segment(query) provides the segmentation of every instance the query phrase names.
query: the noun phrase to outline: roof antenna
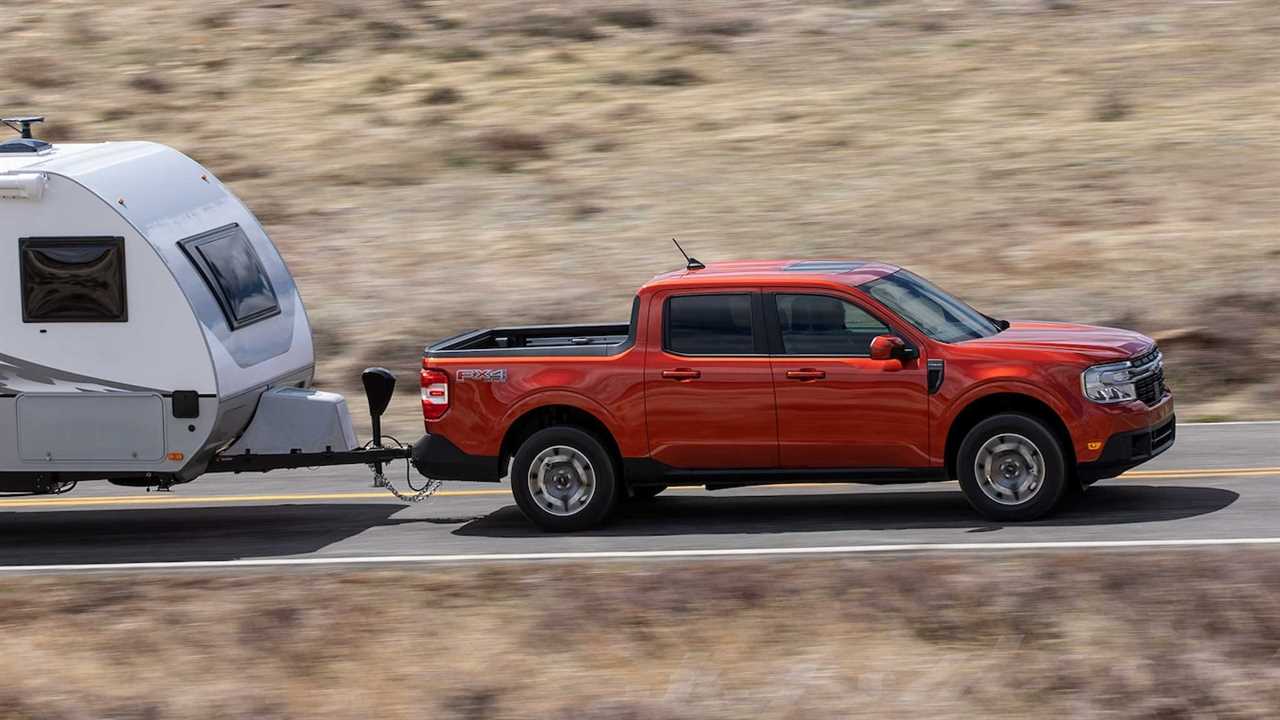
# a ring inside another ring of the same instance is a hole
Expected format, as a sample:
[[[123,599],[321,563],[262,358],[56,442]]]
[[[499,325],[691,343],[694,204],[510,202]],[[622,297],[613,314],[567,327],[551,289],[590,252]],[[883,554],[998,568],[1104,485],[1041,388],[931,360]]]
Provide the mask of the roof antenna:
[[[675,238],[673,238],[673,242],[687,262],[686,269],[689,271],[693,271],[705,269],[706,266],[695,258],[690,257],[683,249]]]
[[[0,119],[1,123],[20,133],[22,139],[32,139],[31,124],[44,122],[45,117],[33,117],[20,117]]]

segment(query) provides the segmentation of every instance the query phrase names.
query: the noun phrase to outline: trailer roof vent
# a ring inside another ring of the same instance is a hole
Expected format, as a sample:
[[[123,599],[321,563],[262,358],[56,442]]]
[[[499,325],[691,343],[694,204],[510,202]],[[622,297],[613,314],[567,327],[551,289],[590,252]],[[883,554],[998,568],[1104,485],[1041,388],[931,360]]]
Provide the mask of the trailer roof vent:
[[[0,144],[0,153],[6,154],[25,153],[38,153],[51,148],[51,143],[33,139],[31,125],[45,121],[43,117],[32,116],[28,117],[2,118],[0,122],[19,133],[22,138],[15,140],[11,140]]]
[[[53,145],[44,141],[32,139],[15,139],[0,143],[0,154],[37,153],[50,149]]]

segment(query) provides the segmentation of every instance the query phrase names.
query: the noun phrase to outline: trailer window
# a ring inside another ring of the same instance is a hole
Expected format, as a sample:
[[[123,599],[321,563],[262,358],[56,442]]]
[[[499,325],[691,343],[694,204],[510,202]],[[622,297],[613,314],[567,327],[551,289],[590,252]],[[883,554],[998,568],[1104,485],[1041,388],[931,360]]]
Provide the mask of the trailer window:
[[[278,299],[262,264],[244,232],[238,225],[231,225],[182,241],[181,247],[196,266],[216,298],[232,330],[241,328],[280,313]]]
[[[127,322],[126,282],[123,238],[23,238],[19,242],[23,321],[27,323],[70,322]]]
[[[751,296],[745,294],[676,295],[667,301],[666,347],[670,352],[686,355],[746,355],[756,353],[753,328]]]

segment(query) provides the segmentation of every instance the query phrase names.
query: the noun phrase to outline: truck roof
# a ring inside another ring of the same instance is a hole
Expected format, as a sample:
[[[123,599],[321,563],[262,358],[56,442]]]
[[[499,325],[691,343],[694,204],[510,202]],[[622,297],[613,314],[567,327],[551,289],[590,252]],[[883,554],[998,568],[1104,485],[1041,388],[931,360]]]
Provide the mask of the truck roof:
[[[740,285],[746,283],[809,283],[817,281],[846,286],[857,286],[901,270],[898,266],[876,261],[842,260],[773,260],[769,261],[737,261],[708,264],[704,269],[692,270],[684,268],[655,276],[644,289],[685,284]]]

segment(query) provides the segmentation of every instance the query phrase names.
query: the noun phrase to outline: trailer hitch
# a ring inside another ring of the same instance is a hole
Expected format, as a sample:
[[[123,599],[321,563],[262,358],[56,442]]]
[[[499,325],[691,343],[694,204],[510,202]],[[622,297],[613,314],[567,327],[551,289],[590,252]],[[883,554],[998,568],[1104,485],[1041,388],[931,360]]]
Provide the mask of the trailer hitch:
[[[373,434],[372,449],[384,449],[381,425],[381,417],[387,408],[394,393],[396,378],[394,374],[385,368],[373,367],[365,370],[361,377],[368,401]],[[407,458],[408,448],[395,438],[387,436],[397,448],[406,452],[406,484],[411,492],[403,493],[388,480],[384,471],[384,463],[379,460],[369,465],[374,473],[373,487],[387,489],[398,499],[404,502],[416,503],[425,501],[439,490],[442,481],[429,479],[422,488],[415,488],[409,478],[411,464]]]

